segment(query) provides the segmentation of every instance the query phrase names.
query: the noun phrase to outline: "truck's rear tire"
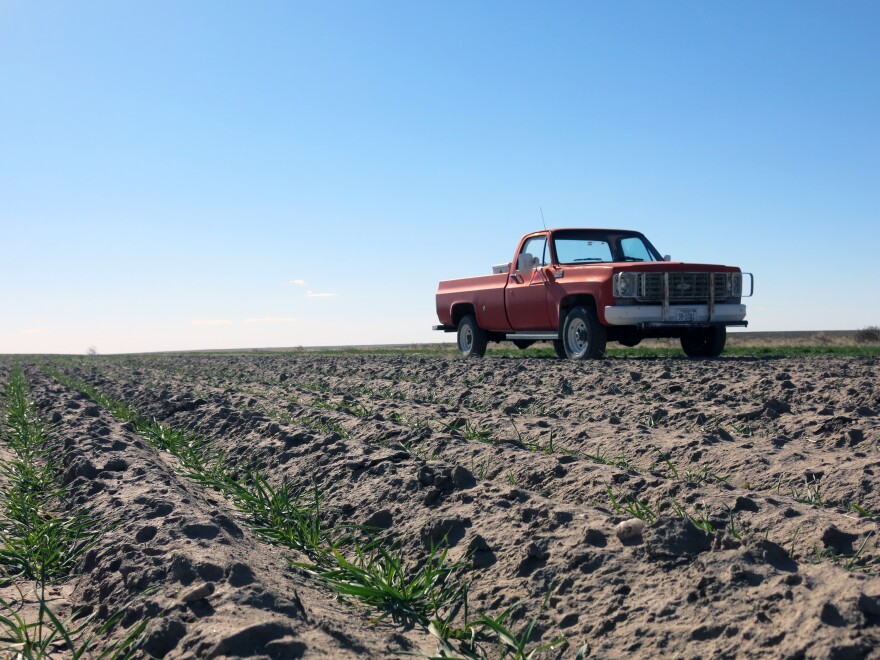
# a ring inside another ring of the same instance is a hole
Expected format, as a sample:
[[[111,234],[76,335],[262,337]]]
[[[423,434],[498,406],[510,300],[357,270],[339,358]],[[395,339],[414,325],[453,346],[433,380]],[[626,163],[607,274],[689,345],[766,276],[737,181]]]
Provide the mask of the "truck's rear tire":
[[[572,309],[567,315],[563,326],[562,341],[565,353],[568,358],[573,360],[596,359],[604,357],[607,341],[607,329],[598,322],[595,311],[586,307],[580,306]]]
[[[465,357],[484,357],[488,341],[488,336],[486,332],[478,326],[474,315],[466,315],[460,321],[458,325],[457,336],[457,343],[460,354]]]
[[[682,336],[680,340],[682,348],[687,356],[693,358],[711,358],[718,357],[722,352],[726,344],[726,327],[722,326],[715,326],[698,333],[695,333]]]

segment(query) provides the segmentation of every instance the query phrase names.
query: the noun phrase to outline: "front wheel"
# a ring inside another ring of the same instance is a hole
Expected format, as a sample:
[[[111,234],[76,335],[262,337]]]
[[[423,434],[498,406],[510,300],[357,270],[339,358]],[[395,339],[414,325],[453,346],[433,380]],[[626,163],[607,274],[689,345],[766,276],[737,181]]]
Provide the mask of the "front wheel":
[[[597,359],[604,357],[607,341],[607,329],[599,323],[594,310],[580,306],[571,310],[566,317],[563,327],[562,342],[567,357],[574,360]]]
[[[566,359],[567,355],[565,351],[564,343],[560,340],[552,340],[553,348],[558,358],[562,359]]]
[[[458,324],[457,339],[458,350],[463,357],[483,357],[485,353],[488,341],[487,332],[478,326],[474,315],[465,315]]]
[[[695,333],[682,336],[680,340],[682,348],[687,356],[693,358],[711,358],[718,357],[722,352],[726,343],[726,327],[722,326],[715,326],[698,333]]]

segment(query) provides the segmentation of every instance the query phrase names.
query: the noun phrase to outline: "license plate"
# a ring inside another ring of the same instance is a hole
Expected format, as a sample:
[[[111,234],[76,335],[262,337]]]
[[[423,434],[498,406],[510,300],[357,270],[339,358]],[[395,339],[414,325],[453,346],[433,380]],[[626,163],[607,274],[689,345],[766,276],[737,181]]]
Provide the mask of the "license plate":
[[[696,321],[696,308],[680,308],[676,310],[676,320],[679,322],[692,322]]]

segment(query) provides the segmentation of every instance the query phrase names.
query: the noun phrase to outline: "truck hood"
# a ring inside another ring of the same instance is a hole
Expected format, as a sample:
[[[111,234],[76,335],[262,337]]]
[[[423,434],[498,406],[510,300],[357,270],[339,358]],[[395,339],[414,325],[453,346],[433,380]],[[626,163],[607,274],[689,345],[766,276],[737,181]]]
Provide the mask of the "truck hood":
[[[632,262],[607,264],[614,272],[739,272],[740,268],[716,264],[705,264],[669,261],[671,262]],[[576,268],[580,266],[565,266],[565,268]]]

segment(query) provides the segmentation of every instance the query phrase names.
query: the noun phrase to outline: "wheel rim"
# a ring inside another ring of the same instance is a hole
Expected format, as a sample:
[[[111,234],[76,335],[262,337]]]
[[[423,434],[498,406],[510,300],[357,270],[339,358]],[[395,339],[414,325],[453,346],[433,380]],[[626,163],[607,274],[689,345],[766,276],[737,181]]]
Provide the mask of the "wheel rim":
[[[586,352],[589,344],[588,329],[584,319],[577,318],[572,320],[569,324],[566,336],[568,347],[571,353],[576,356],[580,356]]]
[[[473,344],[473,330],[468,326],[464,326],[459,334],[459,347],[462,352],[470,352]]]

